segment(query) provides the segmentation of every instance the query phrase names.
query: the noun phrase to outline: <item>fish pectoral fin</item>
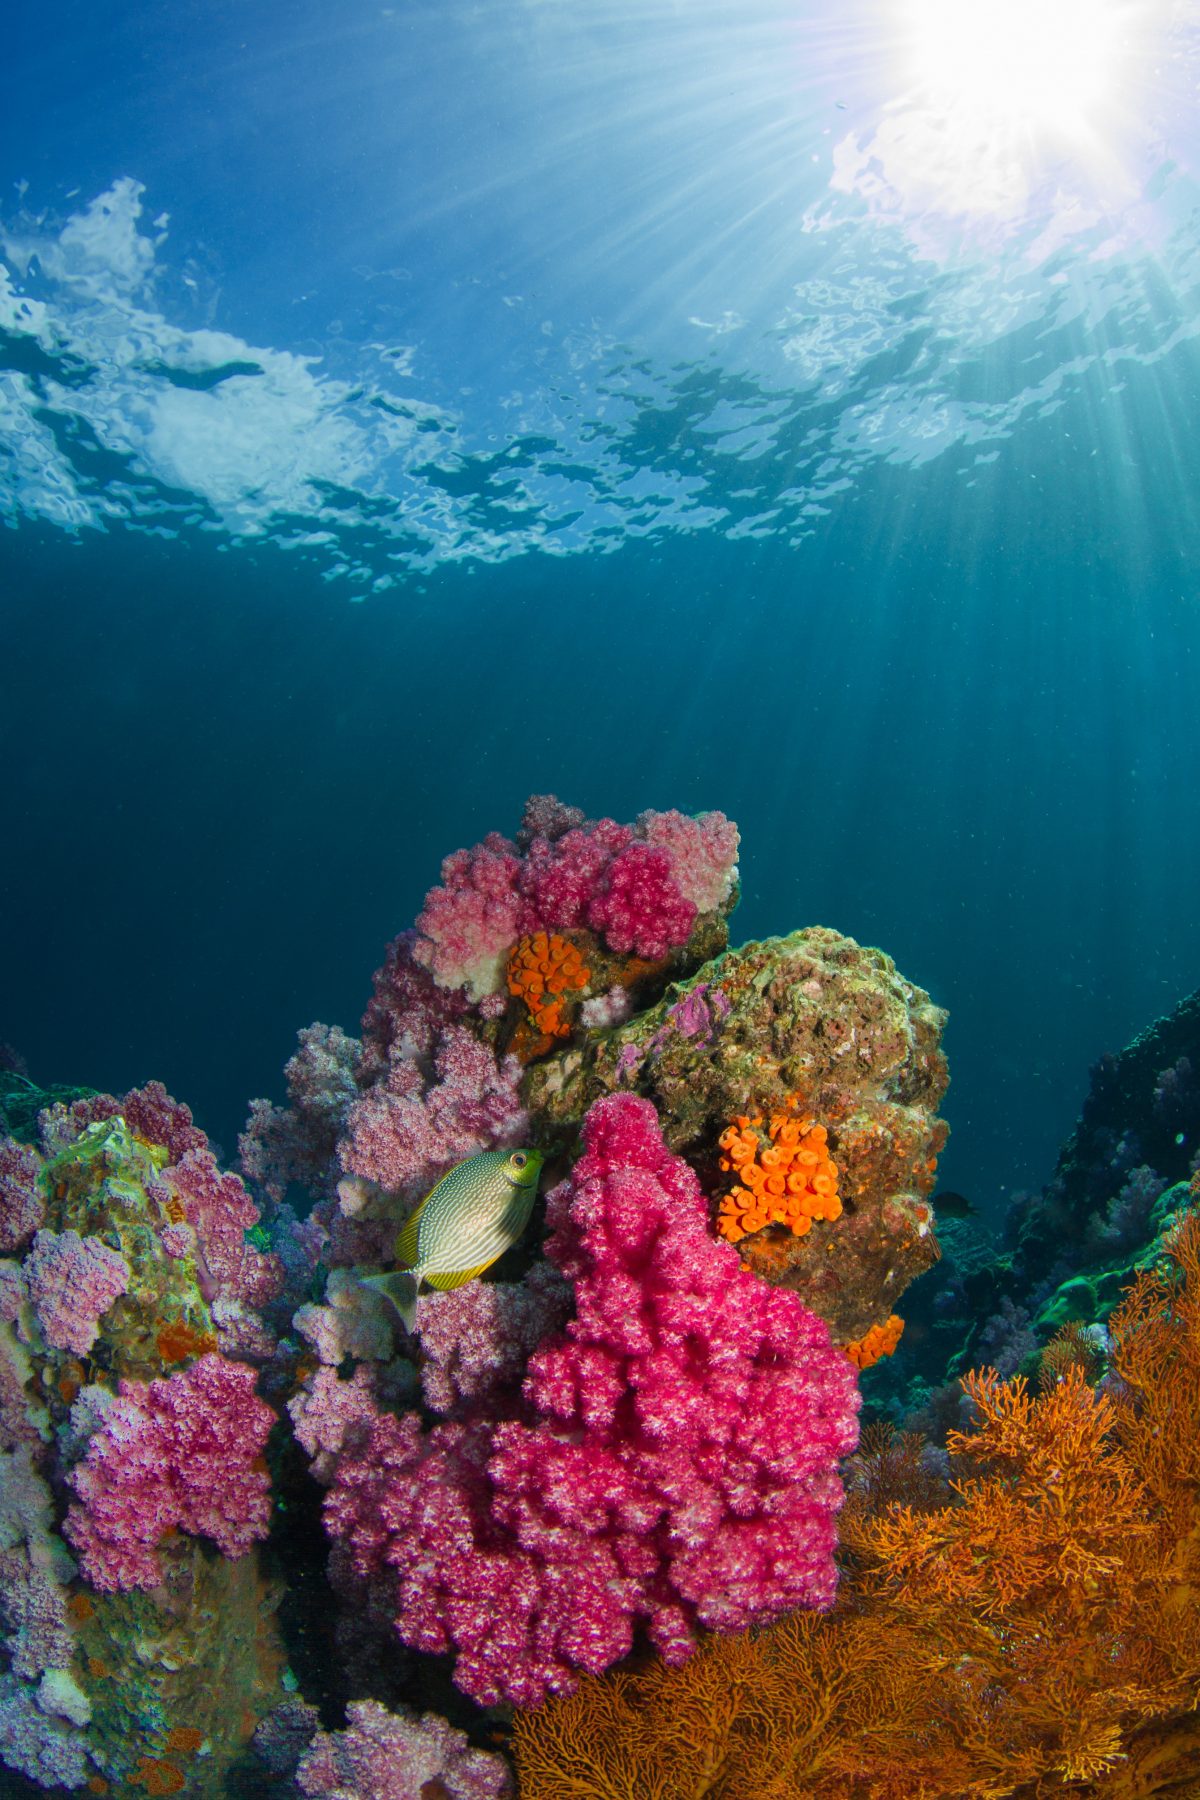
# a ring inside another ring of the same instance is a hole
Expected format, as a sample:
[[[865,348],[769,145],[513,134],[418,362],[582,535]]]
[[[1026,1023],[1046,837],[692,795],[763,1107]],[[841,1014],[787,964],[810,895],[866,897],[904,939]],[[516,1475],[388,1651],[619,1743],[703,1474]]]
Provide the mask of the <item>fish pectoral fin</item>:
[[[442,1291],[449,1291],[460,1287],[486,1270],[497,1258],[490,1258],[487,1262],[474,1268],[458,1271],[426,1274],[423,1278],[429,1287]]]
[[[385,1296],[397,1311],[410,1335],[415,1329],[416,1309],[420,1279],[410,1271],[398,1270],[374,1276],[362,1278],[362,1285],[371,1287]]]

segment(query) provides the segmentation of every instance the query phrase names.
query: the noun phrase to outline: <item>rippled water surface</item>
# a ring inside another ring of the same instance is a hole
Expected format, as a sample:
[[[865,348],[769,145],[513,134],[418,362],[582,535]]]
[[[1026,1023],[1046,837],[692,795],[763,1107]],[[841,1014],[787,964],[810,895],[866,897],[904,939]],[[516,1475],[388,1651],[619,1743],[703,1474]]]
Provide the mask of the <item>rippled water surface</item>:
[[[0,235],[0,548],[6,626],[4,933],[14,952],[0,1026],[40,1076],[121,1088],[159,1074],[229,1143],[250,1093],[273,1090],[294,1029],[316,1015],[354,1025],[383,942],[411,918],[445,851],[515,821],[531,788],[626,818],[645,805],[721,806],[743,825],[743,935],[823,921],[880,944],[952,1013],[949,1178],[989,1199],[1044,1175],[1094,1059],[1195,985],[1198,483],[1196,5],[1009,6],[978,57],[929,6],[716,0],[154,7],[51,0],[9,25]]]

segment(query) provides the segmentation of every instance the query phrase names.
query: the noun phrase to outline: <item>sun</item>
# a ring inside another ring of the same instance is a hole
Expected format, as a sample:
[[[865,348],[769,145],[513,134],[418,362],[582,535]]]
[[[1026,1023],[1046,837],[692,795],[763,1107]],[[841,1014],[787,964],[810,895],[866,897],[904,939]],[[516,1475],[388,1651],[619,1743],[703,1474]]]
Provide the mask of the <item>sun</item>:
[[[1105,221],[1132,205],[1168,118],[1179,116],[1181,86],[1170,53],[1169,0],[867,0],[877,21],[874,84],[878,110],[836,142],[831,187],[858,196],[875,215],[897,218],[938,259],[1021,238],[1027,255],[1041,260],[1069,237],[1103,230]]]
[[[1080,135],[1103,130],[1103,112],[1113,98],[1119,82],[1122,50],[1128,39],[1129,8],[1119,0],[906,0],[906,25],[911,79],[930,106],[973,117],[977,127]]]

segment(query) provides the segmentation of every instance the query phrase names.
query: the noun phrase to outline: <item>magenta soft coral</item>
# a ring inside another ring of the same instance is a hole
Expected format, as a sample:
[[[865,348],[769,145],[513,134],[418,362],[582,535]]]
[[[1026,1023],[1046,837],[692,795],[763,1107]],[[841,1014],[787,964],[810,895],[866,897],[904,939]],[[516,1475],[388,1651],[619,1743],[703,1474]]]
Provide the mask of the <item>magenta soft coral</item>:
[[[529,847],[521,879],[535,923],[528,928],[562,931],[575,929],[585,924],[588,907],[614,857],[632,841],[632,830],[606,817],[587,827],[573,828],[553,840],[535,837]]]
[[[613,857],[587,907],[586,921],[618,953],[658,960],[672,947],[686,942],[696,918],[696,905],[685,899],[673,877],[671,858],[667,851],[635,840]]]
[[[799,1606],[827,1606],[835,1590],[834,1525],[842,1494],[835,1465],[856,1442],[857,1393],[853,1368],[831,1345],[826,1327],[791,1294],[743,1274],[736,1252],[711,1238],[702,1191],[689,1166],[666,1149],[652,1105],[623,1094],[596,1102],[584,1123],[584,1156],[548,1200],[549,1257],[575,1284],[576,1317],[530,1359],[521,1402],[513,1398],[506,1418],[467,1413],[424,1434],[415,1415],[380,1417],[342,1460],[326,1507],[329,1530],[349,1545],[357,1574],[394,1584],[397,1630],[415,1648],[457,1653],[456,1682],[477,1700],[528,1705],[573,1687],[579,1669],[599,1672],[628,1653],[639,1620],[669,1661],[690,1655],[697,1625],[731,1631]]]
[[[157,1585],[162,1573],[156,1547],[172,1528],[211,1539],[227,1557],[239,1557],[267,1533],[270,1512],[269,1479],[262,1455],[275,1414],[255,1393],[255,1371],[210,1352],[185,1371],[147,1383],[126,1380],[104,1409],[101,1427],[91,1436],[85,1456],[69,1476],[79,1503],[71,1505],[63,1531],[78,1552],[84,1577],[97,1589],[108,1591]]]
[[[458,851],[442,864],[442,884],[430,890],[420,915],[412,954],[443,988],[465,988],[476,1002],[497,989],[506,952],[523,933],[591,927],[616,953],[657,959],[687,941],[698,912],[724,904],[731,894],[738,839],[736,828],[718,811],[691,818],[676,812],[645,812],[633,828],[607,818],[556,829],[557,824],[578,816],[548,795],[530,801],[518,845],[494,833],[472,849]]]

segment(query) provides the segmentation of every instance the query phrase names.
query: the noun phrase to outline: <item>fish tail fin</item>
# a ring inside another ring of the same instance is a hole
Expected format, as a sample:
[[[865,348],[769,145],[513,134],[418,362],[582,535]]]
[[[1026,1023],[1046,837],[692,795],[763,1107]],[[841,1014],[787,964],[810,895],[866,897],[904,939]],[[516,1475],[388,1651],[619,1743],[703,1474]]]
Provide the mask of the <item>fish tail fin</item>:
[[[419,1285],[419,1279],[411,1271],[397,1270],[383,1274],[362,1278],[362,1285],[371,1287],[381,1293],[390,1301],[410,1334],[414,1333]]]

